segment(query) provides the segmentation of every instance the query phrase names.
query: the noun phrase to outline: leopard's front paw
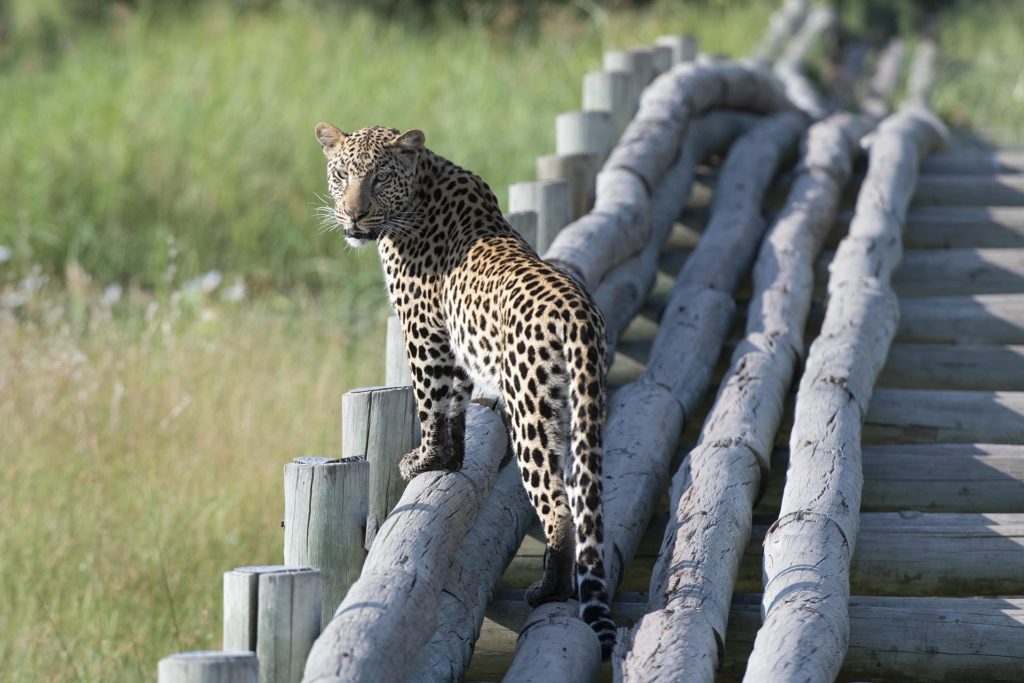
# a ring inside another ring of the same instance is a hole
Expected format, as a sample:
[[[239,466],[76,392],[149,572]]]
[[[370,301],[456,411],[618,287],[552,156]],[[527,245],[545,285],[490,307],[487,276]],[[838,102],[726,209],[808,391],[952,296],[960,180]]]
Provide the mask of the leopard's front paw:
[[[399,464],[400,474],[404,480],[409,481],[419,474],[430,471],[446,469],[446,456],[438,449],[428,449],[421,445],[403,457]]]

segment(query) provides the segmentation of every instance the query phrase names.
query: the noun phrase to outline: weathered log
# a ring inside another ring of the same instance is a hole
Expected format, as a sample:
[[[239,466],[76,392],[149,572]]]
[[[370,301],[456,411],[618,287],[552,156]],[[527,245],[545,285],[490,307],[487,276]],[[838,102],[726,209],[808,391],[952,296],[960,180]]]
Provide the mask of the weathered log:
[[[569,683],[588,683],[596,677],[600,666],[600,644],[594,631],[577,617],[578,605],[572,601],[566,603],[549,603],[532,610],[526,618],[520,631],[511,665],[502,680],[508,683],[547,683],[554,681]],[[557,643],[557,647],[552,647],[552,642]]]
[[[913,200],[914,206],[946,206],[950,207],[971,206],[998,206],[1003,207],[1024,205],[1024,174],[987,175],[969,174],[964,175],[946,174],[938,174],[930,176],[921,176]]]
[[[366,558],[362,574],[349,591],[335,615],[313,647],[306,665],[304,680],[311,682],[366,680],[383,682],[400,681],[420,648],[434,632],[440,593],[449,575],[455,553],[489,493],[499,461],[505,451],[506,431],[498,413],[473,403],[468,414],[465,464],[460,472],[429,472],[412,479],[395,509],[386,519]],[[380,652],[390,652],[393,656],[381,657]]]
[[[408,361],[404,333],[397,315],[389,315],[387,320],[385,354],[385,385],[390,387],[405,386],[412,386],[411,373]]]
[[[781,54],[787,43],[803,24],[807,15],[810,4],[808,0],[785,0],[781,8],[770,16],[767,30],[761,41],[754,49],[752,53],[752,60],[764,66],[770,66]]]
[[[499,473],[491,496],[481,511],[477,521],[456,555],[453,569],[441,598],[436,632],[420,654],[407,676],[407,681],[446,681],[459,678],[468,664],[492,589],[518,548],[528,522],[534,518],[534,513],[525,495],[516,468],[511,467]],[[664,234],[685,197],[692,166],[706,154],[714,153],[725,147],[734,137],[754,123],[753,116],[736,113],[713,113],[704,120],[697,120],[688,136],[688,150],[665,176],[655,193],[655,215],[660,222],[656,234]],[[631,278],[644,283],[652,277],[656,264],[648,258],[641,264],[634,264],[630,271]],[[614,347],[619,327],[629,320],[613,317],[611,309],[604,308],[610,335],[609,346]],[[647,285],[637,284],[633,300],[638,306]],[[603,284],[596,297],[602,302],[601,293],[610,291]],[[615,301],[624,302],[625,298],[619,297]]]
[[[850,646],[841,670],[842,680],[988,681],[1008,683],[1018,681],[1024,661],[1024,650],[1019,633],[1024,621],[1024,599],[1017,597],[972,598],[936,598],[850,597]],[[518,593],[508,592],[492,602],[469,674],[472,680],[499,680],[507,666],[517,633],[528,614]],[[741,678],[760,622],[760,595],[739,594],[734,597],[730,616],[723,668],[715,680],[733,681]],[[613,608],[613,615],[621,625],[630,625],[646,613],[646,594],[622,593]],[[600,680],[610,680],[610,671],[605,670]]]
[[[890,349],[886,362],[878,381],[879,386],[924,389],[941,389],[985,391],[1024,391],[1024,346],[917,344],[894,344]]]
[[[791,108],[777,82],[769,75],[733,64],[710,66],[683,64],[662,75],[645,91],[641,108],[624,133],[598,177],[594,210],[562,231],[544,254],[546,259],[558,263],[578,275],[583,283],[593,292],[611,268],[639,253],[650,241],[650,194],[676,157],[691,119],[714,107],[728,107],[770,112]]]
[[[658,45],[670,47],[672,51],[672,66],[687,62],[691,62],[696,58],[698,50],[698,43],[696,38],[691,35],[666,35],[656,38],[656,44]]]
[[[1024,296],[1017,294],[992,294],[958,297],[936,297],[905,299],[900,302],[900,322],[896,337],[902,342],[1003,344],[1024,344]]]
[[[556,118],[556,155],[566,155],[584,153],[595,154],[603,160],[614,146],[616,137],[611,112],[587,110],[559,114]]]
[[[824,118],[832,108],[805,73],[804,64],[811,47],[837,24],[838,18],[834,9],[827,5],[819,5],[811,9],[802,25],[787,46],[783,54],[774,67],[774,72],[782,83],[788,98],[801,110],[816,119]]]
[[[1024,207],[922,207],[913,207],[907,215],[904,244],[908,249],[945,248],[997,248],[1024,247]],[[832,236],[834,242],[846,235],[852,212],[842,212]]]
[[[710,375],[731,320],[734,307],[731,293],[750,265],[765,226],[760,210],[762,198],[776,172],[793,151],[808,122],[803,115],[792,111],[766,117],[732,146],[719,178],[711,221],[691,260],[681,269],[660,326],[647,371],[639,381],[621,388],[612,397],[605,430],[604,459],[605,570],[610,592],[618,585],[626,565],[633,557],[661,491],[678,436],[686,415],[691,413],[706,390]],[[584,666],[583,653],[574,653],[577,668]],[[552,646],[562,641],[552,637]]]
[[[861,507],[862,511],[893,511],[910,510],[960,512],[1023,513],[1024,509],[1024,449],[1017,445],[973,444],[928,444],[917,445],[864,445],[863,450],[864,487]],[[777,515],[784,478],[772,477],[755,513]],[[784,471],[788,462],[788,449],[777,449],[772,455],[772,468],[777,471]]]
[[[1024,249],[1017,248],[989,249],[962,249],[913,250],[906,252],[898,270],[893,274],[893,286],[897,294],[902,297],[941,296],[998,293],[1024,293]],[[816,273],[819,282],[827,281],[827,270],[833,254],[826,251],[818,261]]]
[[[342,460],[301,456],[284,467],[284,561],[287,566],[309,566],[321,572],[322,582],[321,628],[327,624],[350,587],[358,579],[366,554],[366,542],[370,464],[363,459]],[[234,573],[225,574],[225,649],[241,649],[241,641],[235,641],[228,645],[228,582]],[[251,586],[254,600],[256,586]]]
[[[602,157],[592,153],[576,153],[567,155],[559,154],[538,157],[536,163],[536,172],[538,180],[564,180],[569,184],[570,206],[570,218],[576,220],[587,214],[594,206],[596,186],[596,178],[602,162]]]
[[[515,183],[509,186],[509,213],[529,211],[535,212],[537,217],[536,246],[538,253],[545,253],[557,234],[571,221],[571,201],[569,185],[565,180],[540,180]]]
[[[925,37],[917,43],[907,79],[907,101],[916,106],[927,107],[934,84],[938,49],[933,39]]]
[[[603,68],[608,71],[617,71],[627,75],[627,101],[629,116],[631,119],[638,109],[641,95],[644,89],[654,77],[653,59],[651,53],[640,48],[629,50],[613,50],[605,52],[603,58]]]
[[[786,207],[763,244],[754,271],[754,299],[749,309],[746,336],[734,352],[732,364],[699,440],[676,477],[670,509],[674,510],[650,584],[650,612],[616,650],[616,664],[625,680],[650,681],[677,679],[713,680],[725,634],[730,599],[742,554],[750,535],[752,507],[768,469],[771,452],[795,366],[803,350],[802,333],[811,301],[814,259],[838,211],[841,188],[850,175],[860,138],[875,125],[870,119],[839,115],[811,128]]]
[[[949,152],[934,154],[924,161],[921,168],[922,174],[932,175],[937,174],[1003,174],[1024,173],[1024,153],[1007,150],[997,150],[991,153],[965,152]]]
[[[158,683],[259,683],[259,669],[256,654],[248,652],[194,651],[174,654],[164,658],[158,663]]]
[[[891,40],[880,54],[877,59],[873,76],[869,83],[867,92],[861,103],[861,108],[866,114],[877,117],[882,117],[888,115],[890,108],[889,102],[895,91],[899,81],[903,52],[903,43],[899,38]]]
[[[582,106],[584,110],[603,111],[610,112],[614,134],[616,141],[628,123],[635,109],[635,104],[631,103],[630,80],[630,75],[623,71],[612,71],[607,70],[587,73],[584,77],[583,86]]]
[[[832,680],[838,673],[849,642],[849,568],[857,537],[862,483],[860,436],[875,382],[895,333],[899,312],[890,277],[901,256],[901,227],[914,190],[919,162],[942,140],[942,125],[925,109],[909,108],[881,123],[872,143],[869,168],[847,238],[841,243],[831,267],[829,304],[819,338],[812,345],[798,393],[790,449],[790,464],[778,522],[769,531],[765,543],[763,608],[766,622],[759,631],[744,679],[749,681]]]
[[[401,458],[418,445],[420,428],[412,386],[359,388],[345,393],[342,399],[342,455],[345,460],[364,459],[369,463],[368,502],[365,545],[369,548],[384,520],[401,497],[406,485],[399,472]]]

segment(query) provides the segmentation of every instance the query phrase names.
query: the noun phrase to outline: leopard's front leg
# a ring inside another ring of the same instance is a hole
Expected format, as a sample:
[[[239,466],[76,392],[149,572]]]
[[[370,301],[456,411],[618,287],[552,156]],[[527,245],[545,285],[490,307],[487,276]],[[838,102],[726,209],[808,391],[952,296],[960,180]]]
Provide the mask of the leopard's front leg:
[[[403,458],[400,464],[400,473],[404,479],[409,480],[423,472],[444,469],[457,469],[461,466],[462,442],[464,435],[464,402],[460,396],[456,396],[456,389],[460,387],[463,374],[456,364],[447,334],[440,330],[433,330],[428,334],[423,334],[418,339],[407,333],[407,349],[421,427],[421,444]],[[451,408],[461,406],[462,421],[453,426],[450,415]],[[453,442],[453,437],[461,440],[457,447]]]

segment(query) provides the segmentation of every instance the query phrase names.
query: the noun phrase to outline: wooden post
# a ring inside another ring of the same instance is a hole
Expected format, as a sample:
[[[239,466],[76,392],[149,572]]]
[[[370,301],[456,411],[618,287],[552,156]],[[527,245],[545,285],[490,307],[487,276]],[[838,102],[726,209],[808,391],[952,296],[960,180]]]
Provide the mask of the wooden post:
[[[358,579],[366,554],[365,548],[370,466],[364,459],[336,459],[301,457],[284,467],[285,492],[284,547],[284,561],[289,566],[309,566],[321,571],[323,590],[321,624],[326,625],[352,584]],[[225,600],[225,647],[228,647],[227,636],[228,608]],[[225,575],[225,594],[228,590],[230,573]],[[241,647],[241,641],[232,640],[232,647]],[[255,584],[248,588],[255,593]]]
[[[565,180],[569,185],[571,212],[571,219],[576,220],[588,213],[594,207],[596,188],[596,179],[603,158],[598,155],[587,153],[578,153],[565,155],[559,154],[542,156],[537,159],[536,170],[538,180]]]
[[[628,123],[631,117],[629,74],[621,71],[609,71],[588,72],[584,77],[583,85],[582,108],[587,111],[605,111],[610,113],[614,137],[616,141]]]
[[[652,58],[653,72],[652,79],[668,71],[673,65],[674,61],[674,48],[670,45],[664,45],[657,43],[649,48]]]
[[[241,567],[224,575],[224,647],[255,651],[259,660],[259,683],[296,683],[300,681],[306,657],[321,628],[322,591],[320,573],[308,567],[278,566]]]
[[[562,683],[588,683],[596,679],[599,670],[600,654],[600,644],[594,631],[577,617],[578,603],[570,601],[565,603],[550,603],[542,605],[530,612],[521,629],[512,663],[503,680],[509,683],[547,683],[555,681]],[[558,643],[558,647],[551,647],[553,639]]]
[[[366,544],[367,550],[381,525],[403,493],[406,483],[399,474],[399,462],[419,443],[419,423],[413,389],[409,386],[397,387],[374,387],[357,389],[347,392],[342,399],[342,455],[346,460],[355,458],[364,459],[369,463],[369,491],[367,499]]]
[[[390,387],[411,386],[412,382],[405,341],[404,333],[397,315],[390,315],[387,320],[385,358],[385,385]]]
[[[164,658],[158,663],[158,683],[259,683],[259,669],[256,654],[248,652],[194,651],[174,654]]]
[[[888,114],[890,107],[889,102],[899,82],[903,51],[903,45],[901,39],[895,38],[890,41],[878,57],[872,79],[870,80],[867,93],[861,102],[861,108],[866,114],[878,117],[882,117]]]
[[[670,47],[672,51],[672,65],[676,65],[695,60],[698,52],[698,42],[696,38],[690,35],[665,35],[656,38],[656,44]]]
[[[630,119],[638,109],[641,95],[645,87],[650,83],[654,76],[653,57],[651,51],[640,48],[626,50],[612,50],[604,53],[603,64],[604,69],[608,71],[619,71],[628,75],[628,109]]]
[[[509,213],[505,214],[505,218],[514,230],[519,233],[528,244],[536,251],[537,247],[537,215],[535,211],[521,211],[519,212]]]
[[[563,180],[545,180],[515,183],[509,187],[509,212],[534,211],[537,215],[537,250],[540,255],[545,253],[557,235],[571,220],[571,203],[569,183]]]
[[[779,57],[787,42],[801,26],[809,9],[809,0],[785,0],[781,8],[771,15],[768,27],[761,41],[754,49],[752,55],[752,60],[765,66],[770,65]]]
[[[559,156],[581,153],[590,153],[599,157],[603,161],[615,144],[615,133],[611,113],[605,111],[588,110],[562,113],[556,117],[556,152]]]

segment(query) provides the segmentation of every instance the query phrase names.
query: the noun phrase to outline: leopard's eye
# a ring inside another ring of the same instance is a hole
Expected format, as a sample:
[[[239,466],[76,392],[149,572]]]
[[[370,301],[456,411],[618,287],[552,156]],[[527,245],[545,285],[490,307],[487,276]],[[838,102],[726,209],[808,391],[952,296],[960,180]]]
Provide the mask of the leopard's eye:
[[[334,177],[337,181],[342,182],[347,181],[348,177],[347,173],[343,169],[339,168],[335,168],[333,172]]]

